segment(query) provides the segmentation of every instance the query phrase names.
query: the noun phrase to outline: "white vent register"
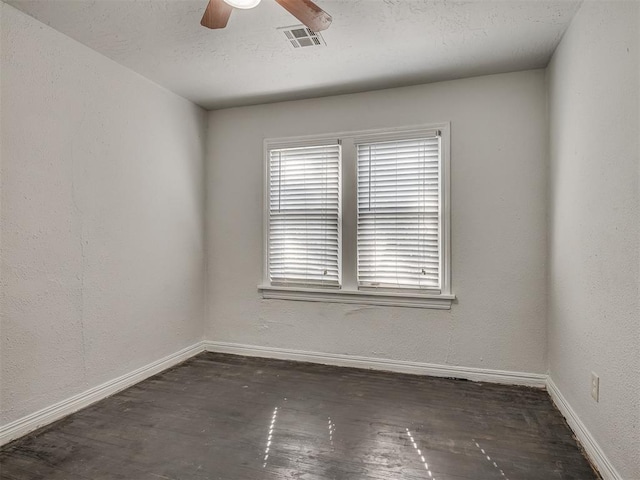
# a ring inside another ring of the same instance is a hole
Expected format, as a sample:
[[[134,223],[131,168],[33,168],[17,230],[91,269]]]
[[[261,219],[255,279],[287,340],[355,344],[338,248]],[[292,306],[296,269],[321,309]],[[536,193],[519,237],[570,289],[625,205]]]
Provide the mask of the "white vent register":
[[[313,31],[303,25],[295,25],[297,26],[282,27],[278,30],[282,30],[288,41],[293,48],[314,47],[327,46],[321,34]]]

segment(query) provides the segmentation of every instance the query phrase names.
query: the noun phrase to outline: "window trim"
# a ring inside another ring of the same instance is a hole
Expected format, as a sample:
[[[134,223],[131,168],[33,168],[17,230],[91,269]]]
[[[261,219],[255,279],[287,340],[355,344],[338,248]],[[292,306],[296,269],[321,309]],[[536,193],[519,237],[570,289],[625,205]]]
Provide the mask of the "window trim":
[[[337,132],[325,134],[263,139],[263,268],[262,281],[258,288],[263,298],[334,303],[399,306],[438,309],[450,309],[455,297],[452,292],[451,275],[451,219],[450,122],[392,128]],[[345,264],[352,263],[357,270],[357,245],[348,245],[347,240],[356,241],[357,234],[355,230],[346,236],[345,223],[354,218],[344,220],[349,214],[344,205],[351,201],[356,201],[357,189],[355,178],[357,163],[355,152],[355,144],[373,141],[388,141],[412,138],[418,136],[433,135],[436,131],[440,131],[441,141],[440,215],[441,277],[441,290],[422,290],[373,287],[357,287],[357,271],[345,272]],[[340,161],[342,174],[340,178],[341,200],[341,219],[339,227],[341,231],[340,267],[341,287],[313,287],[272,285],[269,280],[268,265],[269,197],[269,149],[328,144],[343,144]],[[344,178],[353,175],[354,182],[346,184]],[[345,251],[352,257],[345,263]]]

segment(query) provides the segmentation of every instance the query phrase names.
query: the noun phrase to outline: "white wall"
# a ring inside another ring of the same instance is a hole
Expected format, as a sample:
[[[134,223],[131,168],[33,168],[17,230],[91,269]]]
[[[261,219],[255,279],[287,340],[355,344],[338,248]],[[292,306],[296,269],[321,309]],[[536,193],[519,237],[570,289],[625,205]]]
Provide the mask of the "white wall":
[[[209,114],[207,181],[208,275],[208,312],[204,338],[225,342],[463,366],[540,373],[546,372],[546,224],[547,136],[544,71],[538,70],[341,96],[215,111]],[[262,276],[262,244],[263,138],[432,123],[451,121],[453,289],[459,300],[450,311],[318,303],[262,299],[256,288]]]
[[[550,260],[548,352],[551,378],[625,480],[640,478],[640,278],[639,234],[640,214],[638,184],[640,126],[639,121],[639,4],[635,2],[586,2],[582,6],[553,57],[548,73],[551,141],[549,256]],[[590,396],[590,371],[600,374],[600,400],[597,404]]]
[[[204,304],[203,163],[205,113],[201,109],[1,2],[2,16],[1,98],[2,144],[2,241],[1,424],[7,423],[177,351],[201,339]]]

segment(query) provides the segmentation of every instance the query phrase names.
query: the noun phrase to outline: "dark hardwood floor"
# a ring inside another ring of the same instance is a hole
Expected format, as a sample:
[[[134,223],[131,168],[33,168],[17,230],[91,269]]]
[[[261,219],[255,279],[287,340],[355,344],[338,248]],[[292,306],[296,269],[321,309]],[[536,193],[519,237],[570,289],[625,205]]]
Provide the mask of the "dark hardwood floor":
[[[598,478],[580,451],[566,423],[543,390],[270,360],[206,353],[3,447],[0,452],[0,478],[8,480],[165,479],[202,480],[305,479],[484,480],[569,479],[584,480]]]

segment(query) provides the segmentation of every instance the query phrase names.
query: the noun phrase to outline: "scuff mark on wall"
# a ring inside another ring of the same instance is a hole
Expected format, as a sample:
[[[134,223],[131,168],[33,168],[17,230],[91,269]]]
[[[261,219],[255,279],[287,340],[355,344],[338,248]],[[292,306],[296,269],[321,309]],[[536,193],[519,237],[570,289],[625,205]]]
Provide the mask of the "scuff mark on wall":
[[[365,306],[360,306],[346,311],[344,315],[347,316],[352,316],[360,314],[366,314],[366,313],[379,307]]]

